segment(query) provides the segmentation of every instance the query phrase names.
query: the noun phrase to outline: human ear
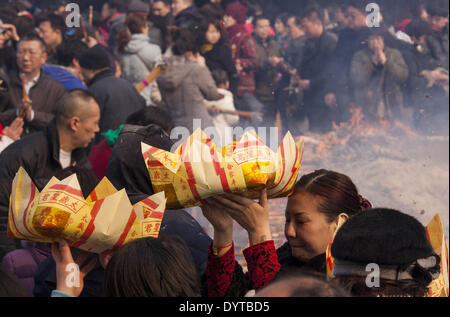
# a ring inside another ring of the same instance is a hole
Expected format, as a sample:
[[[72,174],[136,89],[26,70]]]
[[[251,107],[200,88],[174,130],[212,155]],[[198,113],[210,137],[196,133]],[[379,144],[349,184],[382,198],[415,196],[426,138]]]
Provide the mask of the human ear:
[[[70,130],[74,132],[77,132],[79,128],[80,118],[78,117],[72,117],[69,122]]]

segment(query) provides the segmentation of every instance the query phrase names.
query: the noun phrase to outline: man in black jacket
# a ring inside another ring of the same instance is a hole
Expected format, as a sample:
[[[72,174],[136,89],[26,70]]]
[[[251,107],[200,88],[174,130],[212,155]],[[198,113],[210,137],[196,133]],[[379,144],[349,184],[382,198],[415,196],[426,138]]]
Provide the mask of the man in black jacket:
[[[175,26],[182,28],[189,28],[196,23],[200,21],[202,17],[194,3],[193,0],[173,0],[172,5],[172,12],[175,17]]]
[[[100,45],[96,45],[83,53],[79,60],[83,77],[91,92],[99,103],[101,113],[100,128],[100,134],[109,130],[117,130],[121,124],[125,123],[127,117],[138,110],[145,108],[146,102],[131,83],[123,79],[115,77],[109,66],[109,60],[106,49]],[[101,141],[101,137],[99,133],[95,138],[94,145]]]
[[[306,46],[300,70],[300,76],[305,83],[303,85],[305,110],[307,114],[309,122],[309,130],[315,132],[326,132],[332,129],[331,121],[339,122],[339,111],[335,104],[329,102],[327,103],[325,99],[326,94],[325,83],[329,76],[328,71],[328,64],[334,54],[337,42],[337,36],[333,33],[324,30],[323,19],[320,9],[312,7],[306,9],[303,13],[300,20],[303,29],[307,38]]]
[[[50,179],[59,171],[70,166],[91,167],[84,150],[99,130],[98,124],[100,117],[100,109],[94,97],[88,92],[81,90],[73,90],[61,100],[57,107],[55,120],[50,123],[46,130],[25,137],[17,141],[6,149],[0,154],[0,260],[6,252],[16,249],[16,242],[6,237],[6,232],[8,217],[9,204],[12,182],[20,166],[25,169],[39,190],[43,189]]]

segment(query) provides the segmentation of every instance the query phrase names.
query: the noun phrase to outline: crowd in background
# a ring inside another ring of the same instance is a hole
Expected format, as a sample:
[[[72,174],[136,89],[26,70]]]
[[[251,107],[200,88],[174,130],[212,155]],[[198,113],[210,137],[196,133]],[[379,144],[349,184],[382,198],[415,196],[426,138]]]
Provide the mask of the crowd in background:
[[[6,238],[6,226],[12,180],[19,167],[23,165],[40,190],[57,173],[75,173],[86,182],[87,194],[104,175],[118,188],[125,188],[133,204],[154,193],[140,151],[140,141],[168,150],[174,144],[169,135],[174,127],[185,127],[193,133],[195,119],[201,119],[201,128],[216,127],[220,137],[232,140],[228,127],[269,127],[278,125],[295,135],[310,133],[324,134],[333,129],[333,124],[349,121],[351,107],[361,107],[367,124],[400,121],[424,135],[448,135],[449,6],[446,0],[378,0],[380,12],[366,12],[366,1],[294,0],[275,1],[114,0],[70,1],[79,4],[80,15],[64,8],[70,3],[64,0],[1,1],[0,12],[0,258],[4,256],[2,267],[14,268],[13,259],[32,264],[29,272],[17,274],[24,281],[28,295],[52,296],[99,296],[103,291],[110,296],[242,296],[252,289],[267,291],[266,297],[277,293],[277,284],[294,286],[301,279],[315,288],[293,290],[289,294],[321,296],[423,295],[438,271],[439,258],[429,246],[421,224],[400,212],[379,209],[369,212],[370,204],[359,195],[355,186],[345,175],[324,170],[305,176],[298,183],[286,211],[286,244],[276,250],[268,230],[267,201],[262,191],[259,203],[234,195],[215,198],[203,207],[203,213],[215,229],[212,241],[187,213],[165,218],[162,232],[176,232],[185,241],[178,244],[169,238],[132,242],[111,258],[102,257],[87,264],[82,274],[86,276],[85,288],[74,293],[61,285],[62,265],[74,261],[66,243],[29,245]],[[324,272],[324,253],[329,242],[344,221],[347,230],[339,231],[333,253],[341,260],[337,278],[348,291],[327,283],[314,274]],[[362,268],[355,264],[385,258],[387,283],[377,293],[363,287]],[[234,259],[231,228],[234,220],[249,232],[250,248],[244,252],[250,270],[246,275]],[[411,253],[401,251],[406,247],[374,234],[378,230],[369,225],[373,220],[386,224],[385,232],[403,227],[417,244]],[[371,254],[351,239],[352,234],[362,234],[361,243],[379,241],[392,249],[375,248]],[[406,275],[392,279],[392,265],[401,265]],[[292,276],[292,268],[304,267],[318,272]],[[142,271],[140,261],[154,260],[154,267]],[[160,272],[161,284],[149,277],[154,270]],[[299,223],[315,223],[313,230],[301,229]],[[187,265],[180,260],[190,253],[193,259]],[[143,256],[133,261],[126,260],[138,253]],[[307,210],[311,215],[297,215],[298,210]],[[345,250],[351,244],[356,253],[350,254]],[[193,238],[193,231],[202,237],[200,242]],[[271,281],[272,293],[264,287]],[[399,227],[387,228],[398,220]]]

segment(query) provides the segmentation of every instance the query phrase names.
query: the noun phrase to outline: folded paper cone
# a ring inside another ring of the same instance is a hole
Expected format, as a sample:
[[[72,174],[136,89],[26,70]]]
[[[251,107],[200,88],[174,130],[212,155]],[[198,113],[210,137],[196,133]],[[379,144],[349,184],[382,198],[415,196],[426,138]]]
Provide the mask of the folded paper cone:
[[[428,286],[428,291],[426,297],[449,297],[449,276],[448,253],[448,248],[445,239],[443,225],[439,213],[437,213],[426,227],[427,237],[431,245],[436,253],[440,256],[440,260],[441,270],[439,277],[431,282]]]
[[[237,193],[250,198],[257,198],[261,189],[267,188],[268,198],[272,198],[288,196],[292,191],[297,179],[302,161],[304,143],[301,139],[297,146],[289,131],[285,136],[276,154],[261,141],[254,131],[247,132],[238,139],[221,149],[212,142],[201,129],[198,129],[172,153],[141,143],[142,152],[150,177],[154,191],[159,192],[164,191],[167,198],[167,209],[173,209],[200,206],[206,198],[223,193]]]
[[[157,237],[164,212],[166,200],[164,192],[158,193],[143,200],[132,206],[124,189],[117,191],[107,178],[103,178],[86,200],[84,199],[77,179],[75,174],[61,181],[53,177],[40,193],[25,170],[21,166],[13,181],[8,220],[8,237],[39,242],[50,242],[62,239],[67,240],[71,246],[90,252],[99,253],[106,251],[112,251],[132,240],[149,236]]]

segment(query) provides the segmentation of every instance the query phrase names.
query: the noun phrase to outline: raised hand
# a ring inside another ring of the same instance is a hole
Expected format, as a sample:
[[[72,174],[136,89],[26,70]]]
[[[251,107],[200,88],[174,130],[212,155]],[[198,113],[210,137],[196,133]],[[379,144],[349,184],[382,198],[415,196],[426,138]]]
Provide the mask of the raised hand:
[[[248,232],[250,245],[254,245],[271,239],[271,233],[270,231],[267,198],[267,192],[264,188],[260,193],[259,203],[251,199],[234,194],[228,194],[215,197],[218,203],[222,205],[221,209],[226,212]]]
[[[81,269],[79,269],[88,256],[88,252],[84,252],[74,261],[69,245],[64,239],[59,242],[54,242],[52,245],[52,255],[55,261],[56,265],[57,286],[57,290],[72,296],[77,297],[81,294],[84,285],[83,281],[85,276],[93,269],[97,261],[96,257],[93,259]]]

